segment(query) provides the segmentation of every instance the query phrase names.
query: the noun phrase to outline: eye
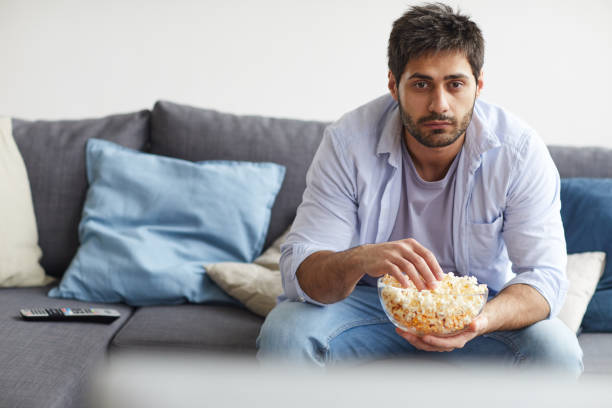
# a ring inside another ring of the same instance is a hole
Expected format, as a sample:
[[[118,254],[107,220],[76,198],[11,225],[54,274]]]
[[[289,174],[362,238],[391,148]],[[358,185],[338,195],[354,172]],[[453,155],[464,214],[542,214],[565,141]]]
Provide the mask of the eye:
[[[450,88],[453,89],[459,89],[463,87],[464,86],[463,82],[459,81],[453,81],[451,82],[450,83]]]
[[[418,81],[413,84],[413,86],[417,89],[425,89],[428,85],[429,84],[425,81]]]

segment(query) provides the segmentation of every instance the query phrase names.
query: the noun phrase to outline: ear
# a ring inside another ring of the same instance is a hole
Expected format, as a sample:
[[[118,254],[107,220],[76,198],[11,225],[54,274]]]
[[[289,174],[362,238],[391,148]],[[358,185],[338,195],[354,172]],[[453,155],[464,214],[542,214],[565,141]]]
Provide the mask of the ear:
[[[388,88],[394,100],[398,101],[397,87],[397,83],[393,74],[390,70],[388,73]]]
[[[476,96],[477,97],[479,96],[484,84],[483,79],[484,72],[482,69],[479,75],[477,83]]]

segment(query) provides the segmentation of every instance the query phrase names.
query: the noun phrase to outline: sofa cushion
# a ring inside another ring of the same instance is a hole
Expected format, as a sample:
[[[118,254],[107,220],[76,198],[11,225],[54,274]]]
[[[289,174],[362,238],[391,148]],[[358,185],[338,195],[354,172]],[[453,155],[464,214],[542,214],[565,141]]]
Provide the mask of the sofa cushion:
[[[109,116],[96,119],[50,121],[29,121],[12,119],[13,134],[26,166],[31,187],[39,237],[39,244],[43,253],[41,263],[47,274],[57,277],[61,277],[78,248],[78,226],[87,188],[87,182],[85,168],[85,142],[93,137],[112,141],[127,147],[143,150],[148,142],[150,111],[142,111],[133,113]]]
[[[586,147],[550,145],[548,148],[562,178],[575,178],[579,177],[600,178],[612,178],[612,149],[601,147]]]
[[[248,354],[255,354],[255,342],[264,319],[242,308],[217,305],[206,305],[187,304],[168,306],[154,306],[138,309],[127,323],[117,334],[113,340],[112,345],[114,349],[120,350],[169,348],[174,350],[221,351],[244,352]]]
[[[46,297],[49,287],[0,289],[0,367],[0,407],[25,407],[74,408],[82,406],[78,399],[79,395],[84,391],[88,374],[103,360],[111,338],[132,313],[132,308],[124,305],[113,305],[121,314],[120,318],[110,324],[66,322],[35,322],[25,321],[18,317],[20,308],[54,307],[108,307],[108,305],[81,302],[72,300],[57,300]]]
[[[565,233],[568,254],[592,251],[601,251],[606,253],[606,263],[603,275],[599,282],[582,321],[583,331],[603,331],[612,332],[612,297],[609,293],[612,289],[612,205],[612,179],[598,178],[561,179],[561,212]]]
[[[161,101],[156,103],[152,114],[151,149],[153,153],[195,161],[206,160],[236,160],[276,162],[287,167],[286,177],[272,211],[272,217],[264,249],[269,247],[276,238],[280,236],[293,220],[297,207],[300,203],[305,186],[305,175],[323,133],[325,123],[320,122],[280,119],[252,116],[242,116],[224,113]]]
[[[135,151],[107,141],[90,139],[87,144],[87,173],[90,184],[79,230],[81,246],[58,288],[51,290],[49,296],[108,302],[122,302],[137,306],[191,302],[234,301],[205,278],[204,264],[225,261],[250,262],[261,252],[270,217],[271,208],[284,177],[284,168],[278,164],[226,161],[193,162]]]
[[[584,353],[583,357],[583,361],[585,369],[585,374],[603,374],[612,375],[612,334],[606,333],[582,333],[578,338],[579,343]]]

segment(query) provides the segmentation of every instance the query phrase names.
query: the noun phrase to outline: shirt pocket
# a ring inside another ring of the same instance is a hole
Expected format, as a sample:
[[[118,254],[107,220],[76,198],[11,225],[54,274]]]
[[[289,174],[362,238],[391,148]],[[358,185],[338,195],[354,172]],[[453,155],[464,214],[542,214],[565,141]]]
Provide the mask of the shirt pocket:
[[[499,215],[497,218],[490,222],[471,222],[469,225],[470,234],[468,244],[469,249],[470,247],[469,255],[470,269],[484,270],[492,268],[500,255],[503,245],[502,234],[503,220],[503,216]]]

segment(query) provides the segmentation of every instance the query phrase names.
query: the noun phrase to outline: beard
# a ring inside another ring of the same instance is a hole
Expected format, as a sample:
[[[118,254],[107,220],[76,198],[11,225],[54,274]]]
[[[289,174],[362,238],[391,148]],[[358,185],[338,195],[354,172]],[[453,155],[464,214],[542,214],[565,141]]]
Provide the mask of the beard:
[[[424,146],[432,148],[448,146],[455,142],[459,137],[464,134],[471,120],[475,103],[475,98],[472,106],[459,122],[456,117],[452,117],[441,114],[433,113],[430,115],[420,118],[415,122],[413,118],[404,110],[398,97],[398,101],[401,118],[405,130]],[[447,131],[443,129],[434,129],[428,132],[421,131],[418,126],[431,121],[446,121],[451,123],[451,129]]]

